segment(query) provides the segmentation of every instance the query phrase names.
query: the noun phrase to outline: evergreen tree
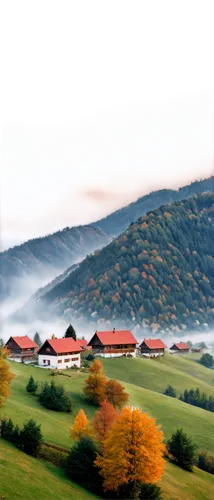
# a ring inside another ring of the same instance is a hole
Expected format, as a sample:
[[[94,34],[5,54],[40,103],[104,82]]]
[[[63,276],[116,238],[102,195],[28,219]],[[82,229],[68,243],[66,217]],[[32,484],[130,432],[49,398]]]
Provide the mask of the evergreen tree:
[[[172,436],[170,440],[168,441],[167,445],[169,453],[174,457],[176,463],[182,468],[186,470],[191,471],[195,462],[195,458],[196,446],[183,430],[184,429],[178,429]]]
[[[4,344],[3,340],[4,339],[0,338],[0,348],[3,348]]]
[[[209,368],[213,368],[214,366],[214,360],[213,356],[208,353],[205,354],[204,353],[200,359],[200,363],[206,367]]]
[[[170,385],[168,385],[168,387],[166,389],[163,394],[164,394],[171,397],[176,398],[176,392],[174,388]]]
[[[28,454],[33,456],[37,456],[42,442],[41,426],[37,424],[35,420],[31,419],[29,421],[24,424],[23,428],[20,432],[20,437],[21,447],[24,452]]]
[[[69,395],[65,393],[65,389],[63,385],[56,385],[54,381],[53,381],[49,384],[46,382],[43,386],[41,392],[39,396],[40,403],[50,410],[62,412],[71,412],[72,410],[72,401]]]
[[[34,336],[34,339],[33,339],[36,344],[40,347],[41,347],[42,343],[40,336],[38,332],[36,332]]]
[[[92,439],[88,437],[82,437],[73,447],[69,454],[66,465],[66,472],[69,478],[75,481],[85,488],[97,493],[101,492],[101,478],[99,474],[98,470],[94,463],[97,455],[97,449]]]
[[[67,329],[64,336],[66,338],[70,337],[74,339],[76,342],[76,332],[72,325],[70,324]]]
[[[34,394],[35,394],[38,386],[38,382],[35,381],[32,375],[31,375],[28,381],[26,388],[27,392]]]

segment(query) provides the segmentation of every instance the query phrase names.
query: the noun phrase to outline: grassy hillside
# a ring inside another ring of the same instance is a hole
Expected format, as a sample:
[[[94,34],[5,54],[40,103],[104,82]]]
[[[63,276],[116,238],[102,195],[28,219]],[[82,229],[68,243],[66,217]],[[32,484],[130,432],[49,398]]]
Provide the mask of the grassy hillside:
[[[147,214],[131,224],[127,230],[106,247],[85,259],[73,273],[43,296],[42,304],[47,310],[64,317],[73,317],[81,323],[87,319],[92,324],[99,324],[99,328],[113,324],[120,326],[143,328],[153,333],[174,331],[178,334],[184,330],[204,330],[204,322],[211,327],[214,323],[214,194],[207,194],[165,206]]]
[[[213,454],[214,446],[214,436],[213,431],[214,415],[210,412],[191,406],[153,391],[160,390],[159,383],[154,380],[160,378],[158,369],[155,374],[147,372],[147,376],[140,379],[140,375],[146,372],[144,366],[157,366],[150,360],[134,360],[121,358],[117,360],[113,359],[103,360],[107,375],[123,381],[126,388],[130,395],[130,402],[151,413],[163,427],[167,439],[177,427],[183,427],[185,431],[191,434],[201,448],[205,448]],[[82,391],[85,375],[73,372],[71,378],[60,376],[54,378],[57,382],[62,383],[71,394],[74,404],[74,410],[72,414],[58,413],[47,410],[39,404],[37,398],[28,394],[24,388],[31,373],[39,381],[52,380],[49,370],[37,368],[10,362],[12,371],[17,375],[11,385],[11,394],[4,409],[0,410],[0,415],[10,416],[16,423],[21,423],[28,418],[33,417],[41,424],[45,440],[66,447],[70,447],[71,441],[68,430],[72,423],[79,408],[83,407],[88,417],[92,417],[94,413],[94,408],[86,403],[82,397]],[[166,381],[163,371],[162,380],[165,388],[170,381],[170,376],[167,370]],[[195,386],[195,378],[190,376],[188,380],[190,387]],[[182,387],[182,371],[177,374]],[[146,388],[149,384],[150,379],[150,390]],[[136,385],[139,379],[140,384]],[[210,387],[207,383],[206,388]]]
[[[52,497],[55,500],[84,500],[97,498],[92,494],[88,493],[75,483],[68,481],[60,469],[45,461],[35,459],[23,453],[7,442],[1,439],[0,448],[0,495],[3,495],[4,500],[50,500]]]
[[[84,490],[76,484],[66,479],[62,471],[56,467],[44,461],[32,458],[18,450],[10,444],[2,440],[0,450],[0,494],[3,495],[5,500],[48,500],[53,497],[56,500],[81,500],[97,498],[96,496]],[[214,477],[206,473],[195,468],[193,474],[186,472],[170,463],[166,463],[166,470],[160,485],[164,493],[164,500],[180,500],[183,498],[188,498],[188,500],[212,500],[214,495]]]
[[[210,370],[206,368],[199,363],[195,359],[197,355],[192,355],[190,357],[179,355],[174,356],[170,354],[166,353],[163,358],[149,358],[151,359],[138,358],[134,359],[122,357],[118,359],[104,359],[103,362],[107,375],[111,378],[115,378],[154,391],[163,393],[169,383],[176,389],[178,397],[185,389],[200,387],[198,388],[209,395],[214,395],[214,370]]]

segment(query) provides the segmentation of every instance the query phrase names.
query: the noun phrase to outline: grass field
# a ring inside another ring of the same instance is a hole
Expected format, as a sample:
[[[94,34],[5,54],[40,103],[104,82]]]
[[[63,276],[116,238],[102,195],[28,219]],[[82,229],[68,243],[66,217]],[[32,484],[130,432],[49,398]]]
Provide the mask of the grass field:
[[[185,388],[198,387],[208,394],[214,394],[214,372],[201,366],[197,361],[197,355],[183,356],[166,355],[162,360],[133,359],[125,358],[102,360],[107,376],[115,378],[121,381],[130,395],[130,403],[141,408],[156,418],[158,424],[162,425],[166,440],[178,427],[182,427],[193,439],[198,445],[199,449],[207,449],[209,453],[214,455],[214,414],[210,412],[191,406],[180,401],[163,395],[163,391],[169,383],[175,387],[179,395]],[[50,376],[50,371],[26,365],[10,362],[11,369],[16,376],[11,385],[11,394],[4,408],[0,409],[0,417],[11,417],[15,423],[21,424],[28,419],[33,417],[41,424],[43,436],[46,441],[68,448],[73,444],[68,431],[78,411],[82,407],[90,419],[96,410],[82,398],[82,390],[86,374],[70,371],[71,377],[60,375],[54,378]],[[72,498],[82,499],[95,497],[87,493],[76,485],[68,482],[60,470],[45,462],[28,457],[1,439],[0,446],[0,484],[4,489],[0,490],[0,494],[5,495],[6,500],[21,499],[47,499],[54,495],[54,500]],[[171,464],[167,463],[166,473],[161,483],[164,493],[164,500],[179,500],[183,498],[190,500],[211,500],[214,496],[214,480],[212,476],[196,469],[194,474],[188,473]],[[73,410],[72,414],[53,412],[42,407],[39,403],[37,397],[30,395],[26,392],[26,384],[31,374],[40,382],[53,380],[64,385],[66,390],[71,394],[73,402]]]
[[[214,370],[210,370],[201,365],[197,359],[197,354],[188,356],[176,355],[167,354],[162,358],[149,358],[151,359],[139,358],[134,359],[122,357],[118,359],[114,358],[108,358],[103,360],[104,367],[108,376],[126,382],[157,392],[163,393],[169,383],[176,389],[178,397],[185,389],[200,387],[198,388],[209,395],[214,395]]]
[[[25,454],[3,440],[0,440],[0,495],[6,500],[50,500],[52,497],[55,500],[84,500],[98,498],[84,490],[78,485],[67,480],[62,470],[45,461],[36,459]]]
[[[174,368],[170,365],[172,357],[166,358],[160,362],[152,360],[122,358],[118,359],[105,359],[103,362],[107,375],[121,380],[130,396],[130,403],[148,412],[157,419],[157,423],[161,424],[167,440],[177,427],[182,427],[197,443],[200,449],[204,448],[214,455],[214,414],[204,410],[184,403],[176,399],[165,396],[156,391],[161,385],[165,388],[174,376]],[[66,447],[71,447],[71,439],[69,435],[69,428],[72,424],[78,410],[82,407],[90,419],[96,410],[81,397],[85,374],[70,371],[73,377],[58,376],[53,379],[62,384],[71,395],[74,405],[72,414],[53,412],[42,407],[38,401],[37,397],[28,394],[25,389],[28,378],[31,374],[41,382],[46,380],[51,381],[50,371],[26,365],[10,362],[11,368],[16,376],[11,385],[11,394],[4,409],[0,411],[1,416],[10,416],[16,423],[21,424],[27,419],[33,416],[42,426],[42,432],[46,441]],[[181,368],[184,363],[186,370],[191,368],[192,363],[199,364],[191,360],[185,360],[180,360],[180,370],[176,365],[177,384],[182,387],[187,376],[186,372],[182,372]],[[194,386],[196,378],[188,374],[189,388]],[[206,383],[206,387],[212,391],[212,386]],[[179,360],[176,356],[177,365],[179,365]],[[203,367],[199,366],[199,372]],[[208,373],[213,371],[206,369]],[[197,379],[197,385],[201,379]],[[149,385],[149,389],[144,388]]]
[[[53,497],[56,500],[80,500],[93,499],[97,498],[74,483],[68,481],[61,470],[50,464],[44,461],[32,458],[18,450],[10,444],[1,439],[0,446],[0,494],[7,500],[48,500]],[[178,467],[168,463],[166,465],[166,471],[160,485],[164,493],[164,500],[180,500],[184,499],[193,500],[213,500],[214,492],[214,477],[202,471],[195,469],[193,474],[184,471]]]

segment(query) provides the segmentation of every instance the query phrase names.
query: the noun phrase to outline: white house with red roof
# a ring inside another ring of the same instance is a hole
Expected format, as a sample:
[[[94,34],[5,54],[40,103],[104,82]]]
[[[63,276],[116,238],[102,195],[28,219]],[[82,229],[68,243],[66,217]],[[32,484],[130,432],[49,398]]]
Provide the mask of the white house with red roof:
[[[9,353],[9,358],[15,359],[18,360],[26,360],[32,358],[32,356],[36,353],[38,349],[38,345],[27,336],[15,336],[9,338],[4,347],[8,349]]]
[[[100,332],[96,331],[92,338],[88,343],[89,348],[91,346],[93,354],[104,357],[117,357],[125,355],[130,355],[135,358],[136,354],[137,346],[138,342],[133,335],[130,330],[115,330],[115,328],[110,331],[102,331]]]
[[[179,342],[172,345],[172,347],[170,347],[170,351],[174,353],[179,353],[181,354],[190,352],[190,347],[187,343],[183,342]]]
[[[165,351],[165,347],[166,349],[167,347],[161,339],[145,339],[145,337],[139,348],[139,353],[144,356],[149,357],[156,357],[163,356]]]
[[[74,338],[68,337],[70,338],[55,338],[50,340],[46,340],[43,344],[38,351],[38,362],[39,366],[61,369],[71,368],[73,366],[80,368],[81,361],[80,357],[80,353],[82,349],[78,342],[73,339]]]

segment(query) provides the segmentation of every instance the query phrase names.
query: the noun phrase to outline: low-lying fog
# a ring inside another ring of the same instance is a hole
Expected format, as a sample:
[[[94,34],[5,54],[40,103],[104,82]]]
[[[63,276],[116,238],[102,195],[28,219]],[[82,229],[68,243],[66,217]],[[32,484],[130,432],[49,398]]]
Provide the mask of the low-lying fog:
[[[44,322],[39,319],[28,324],[16,323],[9,324],[7,323],[1,323],[0,336],[6,343],[10,336],[18,336],[27,335],[32,339],[37,331],[38,332],[42,341],[48,338],[50,339],[53,333],[57,338],[63,337],[67,328],[69,323],[62,319],[62,320]],[[195,332],[189,332],[182,336],[173,334],[170,335],[160,336],[169,348],[175,342],[185,341],[184,342],[190,341],[194,344],[204,341],[207,346],[214,351],[214,331],[204,332],[203,333]],[[89,341],[92,336],[95,332],[96,326],[89,325],[85,324],[85,326],[78,327],[77,323],[71,319],[71,322],[75,328],[78,338],[85,337],[85,339]],[[144,338],[152,338],[159,337],[159,334],[152,336],[142,330],[134,334],[140,344]],[[110,330],[110,327],[106,328]]]

